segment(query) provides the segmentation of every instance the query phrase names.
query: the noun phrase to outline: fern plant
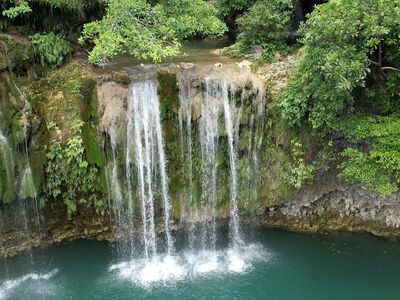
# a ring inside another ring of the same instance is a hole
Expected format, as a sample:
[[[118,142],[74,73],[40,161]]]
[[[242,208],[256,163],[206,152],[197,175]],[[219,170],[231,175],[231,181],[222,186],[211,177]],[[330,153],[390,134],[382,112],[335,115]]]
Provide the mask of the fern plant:
[[[60,35],[52,32],[48,34],[36,34],[31,36],[31,40],[35,54],[38,58],[42,66],[46,68],[54,68],[61,65],[66,57],[73,51],[68,41],[67,41]]]
[[[46,155],[47,161],[46,173],[47,177],[45,189],[48,198],[53,199],[57,199],[62,198],[67,207],[68,213],[71,214],[75,213],[77,209],[77,204],[89,202],[87,200],[92,200],[96,207],[100,205],[97,200],[96,195],[96,181],[98,170],[96,166],[90,164],[86,160],[84,154],[84,147],[81,135],[82,131],[83,122],[77,119],[72,126],[73,131],[73,135],[64,146],[59,140],[54,140],[51,144]]]

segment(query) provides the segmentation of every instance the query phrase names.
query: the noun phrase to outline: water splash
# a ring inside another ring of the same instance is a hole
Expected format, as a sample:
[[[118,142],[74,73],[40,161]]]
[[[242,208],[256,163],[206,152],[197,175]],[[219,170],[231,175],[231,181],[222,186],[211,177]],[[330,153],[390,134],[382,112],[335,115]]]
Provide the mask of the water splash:
[[[109,267],[109,271],[115,274],[120,280],[124,280],[130,281],[137,286],[145,288],[149,288],[155,285],[170,285],[183,280],[217,276],[230,273],[241,274],[250,271],[255,263],[268,260],[271,256],[260,245],[252,244],[247,246],[227,249],[219,251],[215,250],[185,251],[172,255],[154,256],[151,260],[143,259],[136,259],[129,261],[116,264]]]
[[[37,273],[30,273],[16,279],[6,281],[1,284],[0,285],[0,299],[6,299],[11,296],[15,290],[21,288],[21,286],[29,282],[35,282],[36,290],[40,293],[42,288],[38,287],[38,282],[48,281],[58,273],[58,269],[56,269],[48,273],[39,274]]]

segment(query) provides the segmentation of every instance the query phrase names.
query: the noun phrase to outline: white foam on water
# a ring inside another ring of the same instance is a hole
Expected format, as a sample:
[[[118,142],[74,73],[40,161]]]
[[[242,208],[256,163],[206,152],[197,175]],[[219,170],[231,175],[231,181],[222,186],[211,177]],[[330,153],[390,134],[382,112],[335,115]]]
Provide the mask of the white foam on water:
[[[164,282],[175,281],[185,277],[185,271],[174,256],[167,255],[163,257],[157,256],[151,259],[138,259],[127,262],[123,262],[110,267],[108,271],[116,271],[119,277],[125,280],[129,280],[135,283],[137,283],[143,286],[147,286],[156,282]]]
[[[253,244],[237,248],[233,248],[217,251],[199,250],[201,251],[184,251],[173,255],[157,256],[151,259],[136,259],[129,261],[116,264],[110,266],[109,271],[115,273],[118,278],[125,281],[130,281],[135,285],[147,288],[157,284],[166,285],[187,279],[194,279],[200,277],[220,276],[226,274],[242,274],[251,270],[255,263],[267,260],[270,255],[259,245]]]
[[[37,285],[37,282],[47,281],[57,274],[58,273],[58,269],[56,269],[52,271],[51,272],[42,274],[34,273],[30,273],[16,279],[8,280],[4,282],[0,285],[0,299],[5,299],[11,294],[18,288],[22,285],[31,281],[35,282]],[[46,289],[45,287],[41,287],[36,289],[39,293],[41,291],[45,291]]]

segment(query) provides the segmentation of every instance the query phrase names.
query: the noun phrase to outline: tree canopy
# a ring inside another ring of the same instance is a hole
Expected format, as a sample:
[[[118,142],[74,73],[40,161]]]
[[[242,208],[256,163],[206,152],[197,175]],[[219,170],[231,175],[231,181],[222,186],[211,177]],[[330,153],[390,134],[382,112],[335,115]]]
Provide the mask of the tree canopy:
[[[302,58],[293,75],[283,99],[282,105],[283,113],[291,125],[299,125],[306,122],[316,129],[335,124],[337,117],[352,110],[356,93],[358,88],[365,88],[364,92],[375,91],[390,88],[392,83],[399,80],[400,54],[400,0],[332,0],[327,3],[317,6],[310,16],[307,22],[301,26],[302,40]]]
[[[140,59],[151,59],[158,62],[163,58],[175,55],[179,52],[182,40],[189,37],[199,35],[222,35],[226,29],[225,25],[218,19],[216,9],[201,0],[164,0],[154,5],[144,0],[118,0],[109,2],[106,15],[102,19],[85,25],[80,42],[91,41],[96,45],[90,54],[89,59],[92,63],[98,64],[119,54],[128,53]]]

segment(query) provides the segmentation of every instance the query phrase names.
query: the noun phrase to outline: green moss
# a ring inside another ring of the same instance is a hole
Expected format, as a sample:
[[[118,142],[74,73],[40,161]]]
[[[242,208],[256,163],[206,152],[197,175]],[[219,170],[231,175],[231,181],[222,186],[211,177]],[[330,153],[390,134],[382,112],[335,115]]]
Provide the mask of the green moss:
[[[11,125],[13,140],[14,145],[18,146],[24,142],[24,135],[23,130],[20,123],[21,113],[19,112],[15,114],[12,119]]]
[[[162,119],[166,118],[170,115],[175,113],[175,116],[179,109],[180,102],[179,101],[179,91],[177,78],[175,74],[168,73],[162,72],[157,73],[158,78],[160,95],[159,94],[160,100],[160,115]]]
[[[113,80],[118,83],[123,85],[128,86],[132,81],[132,79],[130,78],[128,73],[124,71],[116,71],[112,73],[113,77]]]
[[[3,128],[8,127],[13,121],[13,117],[15,113],[21,110],[22,106],[21,102],[19,98],[19,93],[15,89],[11,75],[7,72],[0,72],[0,110],[2,113],[2,117],[0,121]]]
[[[99,118],[96,110],[97,108],[96,82],[90,78],[83,78],[80,83],[79,92],[83,101],[83,106],[81,109],[82,113],[81,114],[82,120],[85,122],[90,122],[94,124],[98,124]]]
[[[105,198],[108,194],[107,180],[106,176],[107,176],[106,172],[105,167],[99,169],[99,174],[97,178],[97,183],[102,194]]]
[[[4,144],[0,144],[0,203],[9,203],[15,200],[16,194],[14,184],[14,167],[12,155],[9,150]]]
[[[173,218],[176,220],[180,220],[181,218],[182,213],[181,210],[182,210],[181,206],[181,202],[179,198],[177,197],[173,199]]]
[[[85,148],[86,158],[89,162],[95,164],[100,167],[104,167],[104,161],[105,161],[103,152],[99,144],[96,132],[94,128],[89,124],[85,123],[82,128],[82,137],[84,148]]]

